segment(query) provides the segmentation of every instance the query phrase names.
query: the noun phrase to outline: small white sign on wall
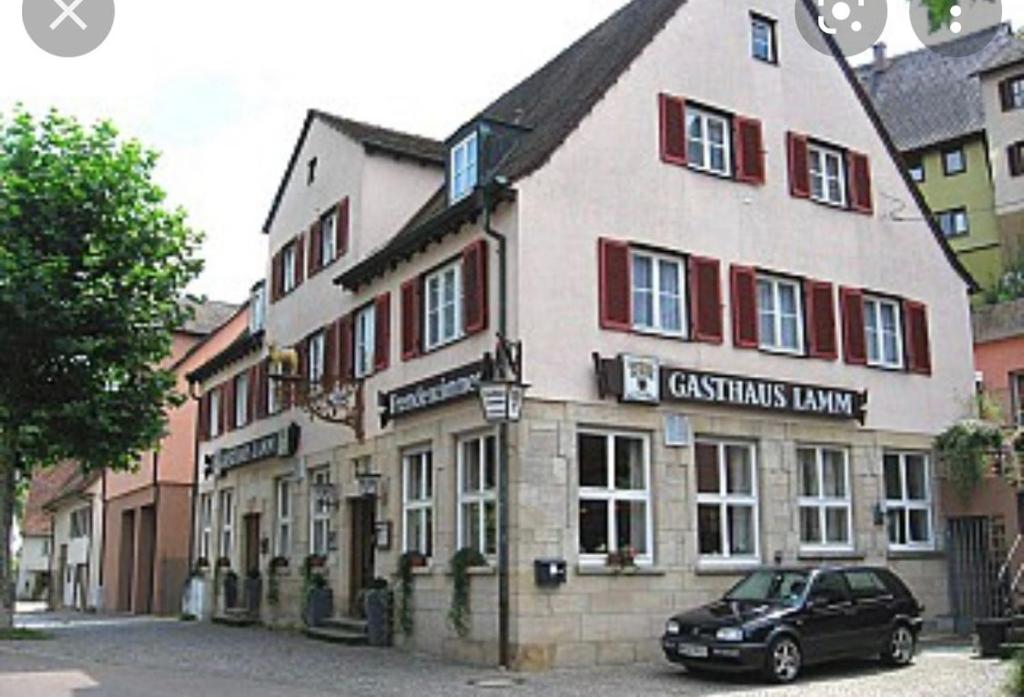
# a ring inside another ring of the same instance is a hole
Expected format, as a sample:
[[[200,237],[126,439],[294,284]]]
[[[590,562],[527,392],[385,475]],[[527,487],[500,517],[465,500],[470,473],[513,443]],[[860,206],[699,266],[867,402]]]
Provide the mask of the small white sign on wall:
[[[626,355],[622,357],[623,375],[623,401],[656,404],[661,402],[660,385],[660,368],[659,361],[655,358]]]
[[[691,446],[693,441],[692,427],[689,419],[686,415],[677,413],[665,414],[664,422],[665,443],[666,447],[682,448]]]

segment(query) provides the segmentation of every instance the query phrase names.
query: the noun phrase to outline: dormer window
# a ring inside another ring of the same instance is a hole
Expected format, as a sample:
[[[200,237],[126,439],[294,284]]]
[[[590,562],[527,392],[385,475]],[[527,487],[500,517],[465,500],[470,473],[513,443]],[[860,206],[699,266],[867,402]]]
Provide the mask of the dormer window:
[[[450,154],[450,202],[454,204],[468,196],[474,189],[478,182],[478,134],[474,132],[453,147]]]

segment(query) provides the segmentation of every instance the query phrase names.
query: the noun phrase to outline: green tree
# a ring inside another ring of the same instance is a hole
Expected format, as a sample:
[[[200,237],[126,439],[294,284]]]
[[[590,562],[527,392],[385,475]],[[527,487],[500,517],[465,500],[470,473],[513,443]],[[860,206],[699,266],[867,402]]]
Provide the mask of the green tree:
[[[164,431],[164,410],[184,399],[174,392],[174,377],[160,365],[170,354],[173,329],[187,319],[188,306],[181,302],[186,285],[199,274],[202,264],[196,255],[203,236],[187,226],[183,210],[167,210],[164,192],[152,181],[157,155],[136,141],[121,139],[109,121],[88,128],[54,111],[39,119],[19,107],[7,116],[0,114],[0,627],[11,625],[13,612],[10,547],[17,484],[29,479],[33,470],[66,459],[77,460],[85,470],[130,468],[144,450],[156,445]]]

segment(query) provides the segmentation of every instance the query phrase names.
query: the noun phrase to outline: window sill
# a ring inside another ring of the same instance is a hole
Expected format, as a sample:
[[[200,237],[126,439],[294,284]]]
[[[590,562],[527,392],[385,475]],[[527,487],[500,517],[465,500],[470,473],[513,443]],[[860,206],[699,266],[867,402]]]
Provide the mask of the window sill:
[[[686,342],[690,339],[685,333],[679,332],[679,333],[664,331],[654,328],[638,326],[633,326],[631,330],[634,335],[659,339],[663,339]]]
[[[712,177],[717,179],[729,181],[737,181],[735,173],[731,172],[725,173],[704,167],[701,167],[688,162],[683,166],[687,169],[698,174]]]
[[[466,571],[467,575],[471,577],[480,577],[497,576],[497,567],[489,564],[485,566],[470,567]],[[453,576],[450,570],[445,570],[445,576]]]
[[[697,576],[742,576],[761,567],[763,563],[759,560],[747,561],[705,561],[698,562],[695,572]]]
[[[411,574],[415,577],[426,577],[434,575],[435,571],[433,564],[428,564],[424,566],[414,567],[411,570]]]
[[[886,555],[886,559],[891,561],[908,560],[938,560],[947,558],[945,552],[933,549],[904,549],[900,550],[889,550]]]
[[[595,564],[591,565],[585,564],[579,564],[576,569],[577,576],[601,577],[618,576],[642,576],[646,577],[659,576],[664,576],[666,571],[657,567],[647,565],[624,568],[610,567],[605,565]]]
[[[866,554],[852,550],[801,550],[797,556],[798,561],[862,561],[866,559]]]

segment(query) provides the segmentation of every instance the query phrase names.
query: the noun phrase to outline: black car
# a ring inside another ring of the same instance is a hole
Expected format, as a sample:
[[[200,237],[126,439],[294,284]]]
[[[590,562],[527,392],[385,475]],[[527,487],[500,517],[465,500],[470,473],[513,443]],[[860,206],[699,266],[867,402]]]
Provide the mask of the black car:
[[[840,658],[879,655],[885,663],[899,667],[913,660],[924,609],[899,578],[887,569],[871,567],[830,568],[758,570],[748,575],[719,601],[672,618],[667,623],[662,646],[667,659],[695,671],[760,672],[773,681],[784,683],[795,680],[804,666]]]

